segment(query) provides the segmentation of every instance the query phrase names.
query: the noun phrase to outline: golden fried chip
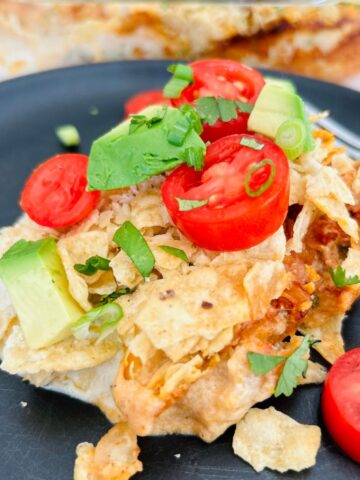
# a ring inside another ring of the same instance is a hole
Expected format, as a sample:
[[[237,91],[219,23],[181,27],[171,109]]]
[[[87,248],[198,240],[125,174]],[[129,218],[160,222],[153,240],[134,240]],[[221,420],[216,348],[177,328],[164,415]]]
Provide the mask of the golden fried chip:
[[[62,372],[94,367],[103,363],[116,355],[120,348],[120,344],[116,338],[110,337],[97,345],[94,340],[78,340],[72,337],[43,349],[33,350],[29,349],[26,343],[20,327],[15,325],[5,344],[3,351],[3,361],[1,365],[1,369],[13,374],[25,376],[42,372]]]
[[[298,204],[302,205],[305,203],[306,187],[306,176],[297,171],[294,167],[295,164],[292,162],[290,162],[290,194],[289,205]]]
[[[181,275],[172,270],[165,278],[153,282],[151,281],[140,285],[135,293],[121,301],[125,314],[147,337],[154,347],[166,353],[170,359],[176,362],[189,352],[194,344],[200,339],[211,341],[218,336],[220,332],[232,326],[250,320],[249,304],[242,286],[242,279],[236,266],[217,268],[192,268],[187,275]]]
[[[166,213],[166,209],[162,200],[160,189],[154,188],[155,189],[150,189],[140,192],[134,199],[131,204],[131,213],[130,220],[137,228],[143,231],[145,228],[162,227],[169,223],[167,214]]]
[[[305,318],[305,322],[299,327],[299,331],[304,334],[308,334],[312,336],[312,338],[320,340],[320,343],[315,344],[314,347],[321,355],[326,360],[330,363],[334,363],[344,352],[344,342],[341,333],[342,323],[345,316],[344,313],[339,313],[331,315],[327,313],[320,312],[312,314],[309,318]]]
[[[127,256],[123,250],[120,250],[112,259],[110,263],[114,276],[118,285],[130,288],[132,289],[139,285],[143,280],[142,276],[137,269],[131,259]]]
[[[74,473],[74,480],[127,480],[137,473],[142,471],[142,463],[137,459],[140,452],[136,437],[124,423],[119,423],[110,430],[99,442],[96,447],[88,443],[83,443],[77,446],[77,456]]]
[[[317,214],[317,210],[313,203],[309,201],[305,201],[304,205],[301,211],[297,217],[293,229],[293,236],[288,242],[287,248],[288,252],[294,251],[300,253],[303,249],[303,240],[311,224],[315,219]]]
[[[244,279],[244,286],[250,303],[252,316],[254,320],[262,318],[270,307],[271,300],[278,298],[284,291],[288,283],[288,276],[285,270],[284,264],[281,262],[269,262],[258,262],[249,270]]]
[[[308,367],[306,372],[305,377],[299,377],[297,382],[301,385],[316,384],[321,384],[324,382],[327,375],[327,369],[322,365],[316,362],[309,360],[308,363]]]
[[[247,462],[259,473],[267,468],[281,472],[292,470],[299,472],[314,465],[317,453],[320,447],[321,433],[319,426],[302,425],[274,408],[263,409],[252,408],[237,425],[233,441],[234,453]]]
[[[172,406],[155,419],[152,429],[153,434],[179,433],[196,435],[208,442],[212,442],[230,426],[238,422],[253,405],[268,398],[273,394],[278,375],[274,370],[263,376],[256,376],[250,369],[247,358],[247,348],[237,347],[233,352],[229,360],[223,360],[210,369],[197,381],[191,385],[186,394]],[[139,425],[130,414],[129,419],[141,428],[140,418],[138,419]]]
[[[73,268],[76,263],[84,264],[88,258],[97,255],[107,257],[109,247],[107,233],[98,231],[90,231],[64,237],[58,241],[58,249],[69,283],[69,290],[72,296],[84,310],[90,310],[92,307],[88,299],[89,292],[88,285],[97,281],[102,273],[101,271],[91,276],[86,277],[80,274]]]

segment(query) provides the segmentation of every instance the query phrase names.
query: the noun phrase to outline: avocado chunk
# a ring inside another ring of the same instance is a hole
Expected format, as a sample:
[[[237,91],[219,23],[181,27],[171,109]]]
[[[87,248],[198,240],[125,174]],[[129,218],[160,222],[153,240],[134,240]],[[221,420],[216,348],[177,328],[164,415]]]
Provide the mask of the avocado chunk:
[[[279,128],[285,121],[292,119],[300,119],[304,124],[306,132],[306,139],[304,147],[305,152],[311,151],[314,147],[314,143],[310,123],[306,114],[304,104],[301,98],[289,89],[272,83],[265,85],[260,94],[250,115],[248,123],[248,129],[255,132],[263,134],[274,139]]]
[[[3,281],[7,289],[16,312],[27,344],[31,349],[37,349],[48,346],[62,340],[71,334],[70,325],[80,317],[84,312],[71,296],[68,289],[68,281],[58,252],[56,242],[52,237],[37,241],[31,241],[19,240],[6,252],[0,260],[0,277]]]
[[[134,120],[144,117],[144,122],[131,131],[131,119],[125,121],[95,141],[92,146],[90,154],[87,175],[89,190],[108,190],[126,187],[139,183],[153,176],[170,170],[186,162],[186,156],[190,149],[196,150],[204,155],[206,148],[197,131],[193,127],[189,127],[186,134],[180,142],[172,141],[172,132],[178,128],[182,129],[187,120],[186,113],[171,107],[151,106],[133,116]]]
[[[266,76],[265,79],[266,84],[269,84],[277,86],[282,88],[290,92],[295,94],[297,93],[295,84],[292,81],[281,78]]]

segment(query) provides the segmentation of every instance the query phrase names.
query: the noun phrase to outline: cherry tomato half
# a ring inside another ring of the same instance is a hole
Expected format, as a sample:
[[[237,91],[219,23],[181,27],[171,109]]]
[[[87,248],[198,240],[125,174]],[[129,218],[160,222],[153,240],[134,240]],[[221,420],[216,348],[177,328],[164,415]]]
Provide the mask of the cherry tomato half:
[[[268,139],[253,135],[232,135],[218,140],[209,146],[206,153],[204,170],[199,172],[185,165],[179,167],[167,177],[162,188],[163,199],[174,223],[184,235],[200,247],[218,251],[230,251],[246,249],[261,242],[274,233],[282,224],[286,217],[289,201],[289,168],[288,161],[280,148]],[[191,200],[209,200],[205,206],[188,211],[180,211],[177,198]],[[264,145],[260,151],[240,144],[243,137],[259,142]],[[266,185],[268,186],[263,193],[259,193]]]
[[[88,161],[88,156],[80,154],[63,154],[52,157],[35,169],[26,183],[21,195],[20,206],[29,216],[33,220],[40,225],[55,228],[61,228],[71,226],[84,219],[95,208],[100,196],[100,192],[86,192],[87,180],[86,176]]]
[[[189,64],[193,70],[194,82],[183,90],[179,99],[172,99],[172,103],[176,108],[185,103],[193,103],[198,97],[212,96],[241,101],[247,103],[254,103],[263,87],[265,83],[263,76],[257,71],[238,62],[231,60],[201,60]],[[237,118],[227,122],[219,120],[212,126],[205,124],[202,136],[203,140],[212,142],[222,137],[237,133],[238,134],[246,132],[249,113],[239,113]]]
[[[322,407],[323,417],[327,428],[330,434],[341,449],[345,452],[354,460],[360,463],[360,347],[347,352],[339,358],[331,368],[326,380],[322,397]]]
[[[162,90],[148,90],[140,93],[130,98],[125,104],[124,108],[125,112],[125,116],[127,117],[133,114],[136,114],[145,108],[151,105],[159,105],[170,104],[170,100],[163,97],[163,94]]]

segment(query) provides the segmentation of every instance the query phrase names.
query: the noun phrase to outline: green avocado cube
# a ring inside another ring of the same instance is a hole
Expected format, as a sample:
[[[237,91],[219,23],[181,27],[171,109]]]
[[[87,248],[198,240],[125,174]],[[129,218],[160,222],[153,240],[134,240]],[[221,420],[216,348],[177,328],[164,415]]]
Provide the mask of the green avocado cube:
[[[131,133],[131,119],[125,121],[96,140],[93,144],[90,152],[87,176],[89,190],[108,190],[122,188],[137,184],[153,176],[173,169],[183,163],[187,149],[191,148],[200,149],[205,153],[206,146],[194,128],[190,129],[181,145],[177,145],[169,141],[169,131],[183,119],[183,113],[178,109],[167,107],[165,113],[161,106],[151,106],[140,112],[136,117],[141,117],[148,120],[161,117],[161,121],[154,122],[150,128],[145,123]]]
[[[19,320],[26,342],[30,348],[37,349],[49,346],[62,340],[71,334],[70,325],[82,315],[83,311],[69,293],[67,278],[58,252],[56,242],[52,237],[36,241],[19,240],[6,252],[0,260],[0,276],[6,287]]]

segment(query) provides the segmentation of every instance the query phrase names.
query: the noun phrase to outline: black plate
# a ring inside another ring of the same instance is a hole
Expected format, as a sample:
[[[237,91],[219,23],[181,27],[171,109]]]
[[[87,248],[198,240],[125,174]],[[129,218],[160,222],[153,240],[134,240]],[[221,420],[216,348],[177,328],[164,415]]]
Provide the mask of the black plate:
[[[0,226],[12,223],[20,212],[17,203],[23,183],[34,166],[61,150],[54,135],[55,126],[71,122],[78,127],[83,140],[80,150],[88,152],[92,140],[122,119],[122,104],[134,92],[161,86],[167,78],[165,61],[150,62],[127,62],[80,67],[53,71],[31,76],[0,84]],[[109,424],[96,408],[57,394],[37,389],[23,382],[19,378],[0,372],[0,479],[5,480],[71,480],[76,446],[81,441],[96,442],[109,429]],[[323,440],[316,466],[311,470],[298,474],[279,475],[266,470],[259,475],[232,453],[231,442],[233,429],[230,430],[210,446],[196,438],[179,436],[140,439],[141,457],[146,471],[135,478],[151,480],[237,480],[290,478],[294,479],[339,480],[360,478],[360,466],[341,454],[323,429]],[[323,109],[331,109],[336,119],[360,134],[360,94],[334,85],[293,76],[301,94]],[[320,386],[300,387],[293,397],[271,403],[300,422],[322,425],[319,412]],[[346,322],[344,330],[347,349],[360,345],[360,307],[354,309]],[[90,115],[89,110],[94,105],[100,110],[97,116]],[[29,403],[25,409],[20,406],[21,400]],[[177,459],[174,455],[179,453],[181,457]]]

